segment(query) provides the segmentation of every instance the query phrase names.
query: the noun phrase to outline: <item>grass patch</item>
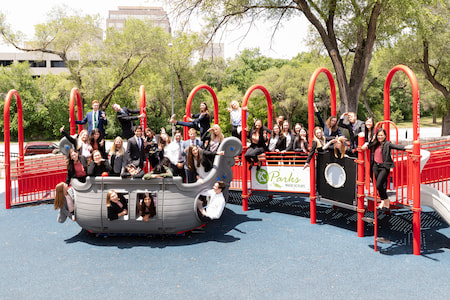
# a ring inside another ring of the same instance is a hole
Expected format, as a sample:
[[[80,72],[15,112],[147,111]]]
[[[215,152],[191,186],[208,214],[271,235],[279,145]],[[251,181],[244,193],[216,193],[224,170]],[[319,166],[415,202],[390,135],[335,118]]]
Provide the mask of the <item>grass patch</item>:
[[[420,120],[420,127],[441,127],[442,125],[442,118],[437,118],[437,122],[433,124],[433,118],[430,116],[426,116],[428,117],[421,117]],[[412,128],[413,126],[413,122],[411,121],[407,121],[405,122],[401,122],[396,124],[398,128]]]

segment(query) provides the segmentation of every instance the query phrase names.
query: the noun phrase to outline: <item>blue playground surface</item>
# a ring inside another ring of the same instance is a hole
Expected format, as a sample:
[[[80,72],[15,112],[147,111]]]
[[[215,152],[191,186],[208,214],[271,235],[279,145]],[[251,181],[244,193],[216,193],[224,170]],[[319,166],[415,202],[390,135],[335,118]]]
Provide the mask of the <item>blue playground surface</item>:
[[[232,193],[221,220],[209,223],[205,229],[181,236],[134,237],[126,236],[97,237],[81,229],[76,223],[69,220],[62,224],[56,222],[57,213],[51,204],[32,205],[5,210],[5,192],[0,195],[0,225],[2,236],[0,247],[0,299],[110,299],[143,297],[153,299],[402,299],[447,299],[450,292],[450,227],[433,211],[424,209],[422,216],[422,256],[412,255],[412,213],[408,211],[395,212],[390,216],[380,214],[378,235],[391,240],[390,244],[378,244],[378,252],[374,252],[373,225],[366,225],[366,237],[358,239],[356,231],[356,213],[319,203],[317,211],[318,223],[310,225],[308,198],[275,196],[272,200],[261,196],[252,196],[248,212],[242,211],[239,194]]]

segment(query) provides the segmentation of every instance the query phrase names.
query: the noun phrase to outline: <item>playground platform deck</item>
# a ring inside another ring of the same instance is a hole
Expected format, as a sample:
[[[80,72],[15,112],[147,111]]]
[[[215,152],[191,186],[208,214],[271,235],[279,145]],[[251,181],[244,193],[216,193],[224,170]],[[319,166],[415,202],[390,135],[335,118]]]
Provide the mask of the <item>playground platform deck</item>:
[[[379,252],[373,251],[372,225],[366,225],[366,237],[358,238],[356,232],[356,214],[352,211],[332,208],[328,205],[318,203],[318,224],[310,225],[308,198],[275,196],[272,200],[259,196],[252,196],[248,212],[242,212],[239,194],[233,193],[221,219],[208,224],[204,230],[176,237],[167,236],[151,237],[95,237],[80,228],[77,224],[70,221],[60,224],[56,222],[57,212],[48,204],[12,208],[8,210],[0,209],[0,225],[2,229],[2,241],[0,245],[0,299],[54,299],[62,296],[67,299],[113,299],[146,295],[156,299],[346,299],[446,299],[450,291],[448,281],[450,274],[450,228],[435,212],[423,210],[422,218],[422,256],[412,255],[412,212],[400,211],[389,216],[380,215],[379,235],[391,240],[391,244],[378,244]],[[0,189],[0,205],[5,206],[4,192]]]

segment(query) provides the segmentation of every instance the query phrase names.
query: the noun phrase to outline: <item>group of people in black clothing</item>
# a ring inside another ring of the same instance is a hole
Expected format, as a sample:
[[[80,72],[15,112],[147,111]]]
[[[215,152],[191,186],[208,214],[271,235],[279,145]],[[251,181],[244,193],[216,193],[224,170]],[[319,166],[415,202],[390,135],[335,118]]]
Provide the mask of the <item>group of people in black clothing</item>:
[[[391,153],[391,149],[403,150],[410,149],[411,146],[396,145],[386,140],[387,135],[384,128],[379,128],[375,133],[375,123],[372,117],[367,118],[364,122],[357,119],[356,113],[352,112],[343,113],[339,119],[335,116],[330,116],[325,123],[315,105],[315,113],[320,125],[314,128],[312,146],[309,145],[307,129],[298,123],[294,126],[294,130],[290,129],[289,123],[283,116],[279,116],[272,130],[265,127],[259,119],[255,119],[253,127],[248,132],[249,146],[245,155],[250,171],[255,163],[260,170],[262,164],[257,155],[267,152],[281,153],[292,151],[299,155],[307,156],[304,168],[308,168],[313,155],[318,152],[333,151],[336,158],[341,158],[345,156],[356,157],[357,141],[359,135],[363,135],[365,140],[362,150],[371,149],[371,164],[381,202],[377,209],[389,210],[390,204],[387,194],[387,181],[390,169],[394,167]],[[346,129],[348,133],[348,138],[342,134],[341,129]],[[349,123],[344,122],[346,116]]]
[[[184,182],[190,183],[203,180],[211,169],[215,155],[224,155],[218,148],[224,137],[218,124],[210,127],[211,115],[205,102],[200,103],[200,112],[185,121],[177,121],[174,114],[169,120],[171,124],[190,127],[188,140],[183,142],[181,132],[176,130],[173,142],[163,127],[158,135],[148,128],[143,132],[141,126],[134,126],[134,121],[146,116],[140,110],[132,110],[117,104],[112,106],[122,127],[122,135],[116,138],[110,150],[106,153],[104,138],[104,126],[107,122],[105,113],[98,110],[98,102],[93,101],[93,111],[87,114],[85,119],[77,122],[79,124],[87,123],[91,131],[82,130],[76,139],[66,133],[63,126],[60,131],[75,147],[69,151],[67,162],[67,171],[66,185],[74,177],[82,181],[88,176],[99,176],[106,175],[148,179],[158,177],[181,176]],[[309,146],[307,129],[297,122],[292,131],[289,123],[283,116],[279,116],[272,130],[264,126],[261,120],[255,118],[253,126],[248,132],[249,146],[244,156],[251,170],[255,164],[259,170],[263,164],[257,156],[265,152],[283,153],[288,151],[307,156],[304,168],[308,167],[314,153],[332,150],[336,157],[356,156],[357,138],[360,133],[365,135],[365,143],[362,149],[372,149],[372,164],[381,200],[380,210],[390,207],[386,192],[388,170],[393,167],[390,149],[406,150],[403,146],[394,145],[386,140],[386,132],[382,128],[374,132],[374,119],[369,117],[365,122],[358,120],[354,112],[343,113],[339,119],[335,116],[331,116],[325,122],[315,106],[315,112],[320,125],[314,128],[312,147]],[[232,121],[234,136],[239,137],[241,130],[241,109],[235,100],[229,110]],[[144,164],[148,158],[152,170],[149,174],[144,174]],[[341,132],[342,127],[347,130],[349,138],[345,138]],[[196,135],[200,131],[200,140]],[[348,123],[343,122],[347,116]],[[128,143],[125,149],[124,140]]]
[[[61,127],[60,132],[73,146],[68,155],[67,162],[67,173],[66,184],[70,184],[71,178],[76,178],[83,182],[87,176],[120,176],[124,178],[141,178],[148,179],[158,177],[182,176],[184,182],[192,183],[204,179],[212,167],[215,155],[223,155],[223,151],[217,151],[224,138],[219,125],[210,126],[211,118],[206,102],[202,102],[200,106],[200,113],[195,115],[186,122],[176,121],[174,114],[168,122],[179,125],[190,127],[188,140],[183,142],[181,132],[177,130],[172,141],[170,136],[165,131],[163,127],[158,135],[148,127],[144,132],[140,126],[135,126],[134,121],[146,116],[139,110],[133,110],[114,103],[112,107],[117,114],[117,118],[121,124],[122,132],[121,136],[116,137],[110,149],[106,152],[104,136],[104,125],[106,125],[106,115],[98,109],[98,100],[92,103],[93,110],[87,113],[85,119],[75,123],[80,124],[88,123],[88,130],[82,130],[76,138],[70,135]],[[145,175],[144,168],[147,158],[150,164],[152,171]],[[197,131],[201,133],[201,138],[197,139]]]

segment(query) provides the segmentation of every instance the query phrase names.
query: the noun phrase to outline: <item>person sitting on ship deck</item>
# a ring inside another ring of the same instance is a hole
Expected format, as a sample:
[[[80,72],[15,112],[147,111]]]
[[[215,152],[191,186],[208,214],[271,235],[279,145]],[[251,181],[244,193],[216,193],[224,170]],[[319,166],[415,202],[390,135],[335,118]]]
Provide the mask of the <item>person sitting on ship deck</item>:
[[[209,196],[209,202],[205,203],[206,201],[199,198],[197,202],[197,212],[199,217],[201,221],[207,222],[215,219],[219,219],[221,216],[225,207],[225,199],[223,195],[223,191],[227,185],[222,181],[217,181],[214,185],[212,189],[207,192],[207,200]]]
[[[148,180],[154,178],[172,178],[173,174],[171,170],[168,166],[171,162],[166,158],[164,158],[161,163],[156,166],[156,167],[152,169],[152,171],[148,173],[143,176],[143,179]]]
[[[126,199],[122,195],[118,195],[114,190],[110,190],[107,194],[106,198],[106,202],[108,219],[112,221],[112,220],[116,220],[120,218],[123,219],[127,219],[124,217],[128,215],[128,207]]]
[[[90,176],[101,176],[106,172],[108,175],[111,170],[111,167],[108,161],[108,160],[103,159],[101,153],[99,150],[94,150],[96,151],[93,151],[91,160],[87,168],[87,175]]]

